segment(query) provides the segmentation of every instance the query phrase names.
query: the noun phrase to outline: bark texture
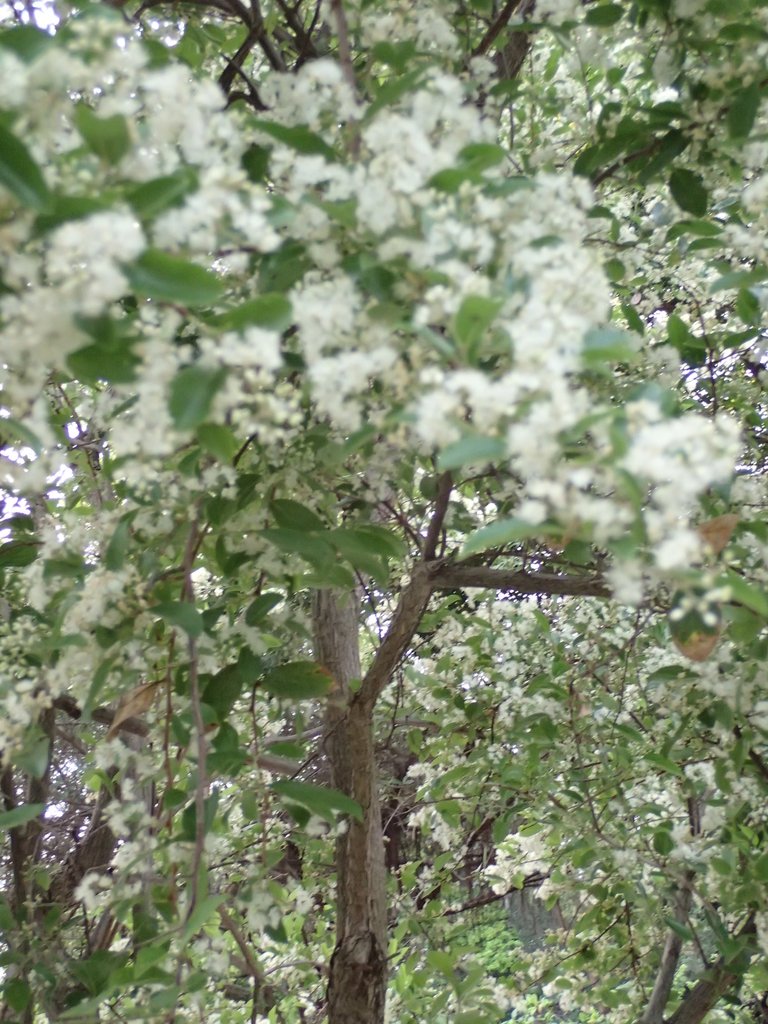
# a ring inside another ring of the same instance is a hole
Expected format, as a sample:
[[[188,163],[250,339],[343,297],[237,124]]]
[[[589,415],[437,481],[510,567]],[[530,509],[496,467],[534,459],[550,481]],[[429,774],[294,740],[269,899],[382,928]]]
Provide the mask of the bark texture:
[[[347,832],[337,840],[337,935],[328,981],[328,1024],[383,1024],[387,979],[386,874],[373,735],[373,704],[354,700],[353,681],[359,681],[361,676],[358,636],[358,599],[352,594],[340,595],[330,590],[317,591],[313,606],[315,657],[332,675],[335,684],[327,707],[325,749],[330,762],[332,785],[354,799],[363,810],[362,822],[349,818]]]
[[[753,943],[747,943],[741,952],[731,961],[722,957],[712,964],[702,979],[696,983],[684,997],[676,1011],[668,1019],[667,1024],[700,1024],[727,991],[739,983],[749,964],[754,948]],[[741,937],[753,937],[756,933],[755,913],[752,913],[737,934]]]

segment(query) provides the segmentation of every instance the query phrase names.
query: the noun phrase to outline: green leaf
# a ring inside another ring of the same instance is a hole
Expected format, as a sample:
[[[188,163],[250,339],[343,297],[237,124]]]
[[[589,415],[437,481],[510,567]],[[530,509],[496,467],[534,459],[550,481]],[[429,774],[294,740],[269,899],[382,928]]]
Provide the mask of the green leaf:
[[[83,984],[91,995],[96,995],[104,991],[108,986],[111,976],[115,970],[123,966],[127,960],[128,954],[124,952],[98,950],[83,960],[70,962],[69,968],[75,978]]]
[[[0,829],[6,830],[20,826],[37,817],[45,810],[45,804],[38,803],[19,806],[11,810],[0,813]]]
[[[507,444],[502,438],[492,437],[468,436],[450,445],[439,454],[438,461],[438,470],[443,471],[457,469],[469,464],[484,465],[501,460],[507,455]]]
[[[257,118],[252,123],[256,129],[303,154],[324,156],[328,161],[335,161],[336,157],[334,151],[320,136],[303,125],[287,126]]]
[[[272,790],[286,801],[305,807],[312,813],[333,824],[338,814],[347,814],[359,821],[363,821],[363,813],[359,804],[339,791],[295,780],[282,780],[272,784]]]
[[[686,941],[693,941],[694,937],[693,933],[690,929],[680,922],[670,917],[665,917],[664,920],[670,929]]]
[[[0,123],[0,184],[6,187],[22,204],[40,212],[46,212],[52,206],[52,198],[39,167],[35,162],[22,142]]]
[[[7,543],[0,545],[0,567],[13,567],[15,568],[27,566],[33,562],[37,556],[40,545],[36,542],[32,541],[12,541]]]
[[[67,367],[76,379],[84,383],[94,383],[98,381],[106,381],[110,383],[130,383],[135,380],[137,369],[141,361],[132,350],[138,339],[128,338],[118,330],[114,330],[116,324],[107,316],[95,318],[103,325],[103,332],[94,344],[87,345],[69,354],[66,360]]]
[[[228,716],[241,693],[245,684],[241,667],[237,664],[227,666],[211,678],[205,686],[202,693],[202,701],[216,712],[218,720],[222,721]]]
[[[392,76],[387,76],[383,82],[375,84],[373,100],[366,108],[363,117],[364,121],[371,121],[382,108],[395,104],[403,95],[412,93],[424,79],[424,70],[419,67],[404,73]]]
[[[241,159],[241,164],[251,182],[258,183],[263,182],[267,175],[268,171],[270,150],[266,147],[252,143],[245,151]]]
[[[400,73],[404,73],[412,63],[413,58],[417,52],[416,43],[411,40],[401,42],[389,41],[382,41],[375,44],[371,49],[371,55],[372,59],[389,65]]]
[[[4,1000],[11,1009],[17,1013],[21,1014],[28,1006],[32,997],[31,989],[28,984],[23,978],[16,977],[7,980],[4,984],[2,989]]]
[[[761,98],[760,85],[756,82],[737,92],[727,114],[727,124],[729,136],[734,140],[745,139],[752,130],[759,107]]]
[[[275,592],[267,592],[256,597],[246,610],[245,615],[245,623],[250,626],[258,626],[274,608],[284,600],[283,595]]]
[[[197,637],[203,632],[204,622],[201,614],[195,606],[188,602],[163,602],[149,609],[172,626],[179,627],[192,637]]]
[[[332,562],[334,558],[334,552],[328,541],[319,535],[298,530],[280,529],[267,529],[260,532],[265,539],[287,553],[297,554],[316,567],[321,568],[327,563]]]
[[[255,326],[282,332],[290,326],[292,317],[292,309],[290,301],[282,294],[268,292],[231,309],[224,313],[211,318],[212,325],[226,331],[242,331],[251,326]]]
[[[30,63],[43,54],[53,44],[53,36],[30,25],[18,25],[0,33],[0,45],[11,50],[22,60],[26,63]]]
[[[739,270],[727,272],[716,279],[710,288],[710,293],[714,294],[719,291],[735,288],[746,288],[760,283],[768,278],[768,268],[760,265],[750,270]]]
[[[670,831],[665,828],[659,828],[654,832],[652,840],[653,846],[656,852],[662,856],[666,856],[670,854],[674,848],[674,842]]]
[[[181,933],[180,940],[182,944],[187,942],[207,924],[224,900],[224,896],[219,894],[212,894],[198,901],[188,918]]]
[[[224,284],[211,272],[192,263],[150,248],[134,263],[123,268],[126,276],[132,287],[139,295],[159,301],[190,306],[209,305],[217,301],[224,292]]]
[[[80,103],[75,109],[73,120],[77,129],[91,151],[106,163],[117,164],[131,147],[131,140],[127,122],[122,115],[117,114],[101,119],[86,104]]]
[[[753,867],[753,873],[754,877],[763,882],[768,882],[768,853],[764,853],[755,860]]]
[[[429,185],[434,188],[454,195],[465,181],[478,183],[484,181],[484,173],[487,169],[500,163],[507,159],[508,155],[504,149],[497,145],[485,143],[476,143],[465,147],[460,153],[456,166],[446,168],[434,174],[429,181]],[[504,184],[512,184],[509,178]]]
[[[363,533],[359,533],[353,528],[344,527],[332,531],[326,536],[345,560],[355,568],[370,575],[377,580],[385,581],[387,577],[386,565],[376,553],[371,550],[367,536]]]
[[[645,760],[650,764],[669,774],[679,777],[683,777],[684,773],[681,767],[669,758],[660,753],[650,752],[645,755]]]
[[[276,499],[270,503],[270,510],[278,526],[285,529],[303,531],[321,531],[325,530],[324,524],[317,514],[305,506],[295,501],[288,499]]]
[[[181,817],[180,837],[187,842],[195,842],[197,833],[197,803],[194,799],[184,810]],[[219,801],[219,791],[214,791],[204,801],[204,815],[203,830],[206,835],[210,832],[215,820]]]
[[[202,448],[210,453],[223,463],[231,463],[240,448],[240,444],[229,428],[223,425],[210,423],[204,423],[198,427],[196,434],[198,440]]]
[[[488,143],[473,143],[464,147],[458,155],[464,165],[476,170],[484,170],[505,162],[509,156],[508,152],[500,145]]]
[[[227,372],[223,369],[208,369],[195,365],[184,368],[178,372],[171,385],[169,400],[169,408],[175,427],[180,430],[188,430],[199,426],[206,418],[215,395],[224,382]]]
[[[700,176],[686,169],[677,168],[672,173],[669,179],[669,187],[673,198],[680,208],[698,217],[702,217],[706,214],[708,206],[708,194]]]
[[[559,531],[548,524],[532,524],[517,518],[512,518],[498,521],[482,528],[469,536],[461,552],[461,558],[490,548],[503,547],[508,544],[532,537],[556,536]]]
[[[762,312],[760,302],[754,293],[747,288],[740,288],[736,299],[735,306],[737,314],[745,323],[756,326],[760,324]]]
[[[277,697],[298,700],[317,698],[326,695],[333,686],[333,680],[326,670],[314,662],[292,662],[272,669],[262,677],[260,684],[267,692]]]
[[[604,328],[595,328],[588,331],[584,338],[582,357],[585,366],[595,368],[605,363],[630,362],[637,357],[637,345],[631,333],[619,328],[609,326]]]
[[[427,962],[434,968],[450,980],[454,978],[456,963],[456,959],[455,955],[444,950],[432,950],[427,953]]]
[[[722,234],[723,229],[721,225],[707,220],[685,220],[678,222],[671,227],[667,233],[667,240],[671,241],[687,234],[691,234],[701,237],[714,237]]]
[[[124,563],[130,540],[130,517],[126,517],[119,522],[105,551],[104,558],[104,564],[109,571],[117,571],[121,569]]]
[[[14,757],[15,764],[23,771],[35,778],[39,779],[44,776],[48,768],[50,756],[50,742],[47,736],[38,733],[32,735],[25,744],[21,752]]]
[[[600,27],[607,27],[616,24],[622,17],[624,13],[621,6],[613,3],[600,5],[589,8],[584,20],[585,24]]]
[[[693,338],[688,327],[680,317],[675,314],[669,316],[667,323],[667,335],[669,343],[674,347],[679,350],[689,347],[692,343],[699,344],[697,340]]]
[[[688,147],[690,140],[681,130],[675,128],[670,130],[663,138],[658,146],[655,154],[648,162],[642,170],[639,176],[641,183],[646,184],[656,177],[665,167]]]
[[[95,213],[110,209],[110,203],[104,198],[88,196],[66,196],[51,194],[49,206],[47,212],[39,214],[35,220],[33,231],[35,236],[45,235],[58,226],[64,223],[85,218]]]
[[[472,358],[475,354],[481,341],[492,324],[503,303],[498,299],[493,299],[477,295],[468,295],[462,302],[454,318],[453,325],[453,333],[457,341]]]
[[[149,220],[168,209],[180,205],[187,195],[195,191],[198,185],[197,175],[190,167],[184,167],[170,175],[161,177],[142,183],[128,192],[126,198],[136,214],[143,220]]]
[[[3,418],[0,422],[0,428],[1,434],[0,447],[12,446],[18,448],[28,447],[38,456],[42,450],[42,445],[38,437],[24,424],[12,418]]]
[[[385,528],[371,524],[355,524],[354,532],[357,537],[364,538],[369,551],[386,559],[403,557],[406,549],[402,540]]]
[[[718,583],[726,586],[730,589],[732,596],[735,601],[763,617],[768,617],[768,596],[763,588],[755,584],[750,583],[734,572],[729,570],[719,578]]]

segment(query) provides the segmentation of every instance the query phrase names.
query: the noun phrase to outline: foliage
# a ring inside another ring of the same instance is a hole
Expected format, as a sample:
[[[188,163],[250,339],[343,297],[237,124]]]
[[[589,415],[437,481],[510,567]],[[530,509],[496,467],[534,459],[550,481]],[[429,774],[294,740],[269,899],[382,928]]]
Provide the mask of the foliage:
[[[0,8],[0,653],[2,1020],[308,1021],[424,1021],[477,1024],[528,1014],[679,1024],[759,1013],[768,987],[768,751],[765,391],[768,4],[763,0],[552,0],[383,2],[61,5],[32,0]],[[475,912],[523,890],[543,903],[552,926],[533,943],[505,943],[472,924]]]

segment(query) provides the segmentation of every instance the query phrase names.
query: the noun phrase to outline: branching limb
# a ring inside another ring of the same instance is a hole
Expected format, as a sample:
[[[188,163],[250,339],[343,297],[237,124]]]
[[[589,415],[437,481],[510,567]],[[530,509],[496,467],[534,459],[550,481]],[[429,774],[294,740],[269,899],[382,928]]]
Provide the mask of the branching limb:
[[[426,562],[436,558],[437,544],[443,525],[453,485],[453,479],[450,472],[446,472],[439,478],[434,511],[430,521],[424,545],[424,558]]]
[[[521,0],[508,0],[508,1],[488,29],[480,42],[475,48],[472,55],[477,56],[486,54],[509,21],[516,9],[520,6]]]
[[[372,710],[378,698],[389,682],[398,664],[408,647],[426,609],[433,586],[432,563],[423,563],[416,566],[410,582],[403,590],[389,629],[377,652],[356,696],[355,701]]]
[[[650,999],[641,1020],[641,1024],[663,1024],[663,1014],[669,998],[682,950],[683,937],[670,927],[665,944]],[[678,924],[684,925],[690,910],[692,895],[691,884],[693,873],[688,871],[684,877],[676,895],[673,917]]]
[[[685,996],[675,1012],[667,1020],[666,1024],[698,1024],[703,1020],[724,994],[740,980],[753,952],[751,941],[736,958],[730,960],[720,957],[710,968],[705,975]],[[756,934],[755,912],[753,910],[738,933],[738,937],[750,937]]]
[[[334,17],[338,38],[339,62],[345,78],[353,91],[357,96],[357,85],[350,43],[348,25],[343,5],[342,0],[330,0],[330,8]]]
[[[456,564],[445,562],[436,566],[433,571],[432,586],[435,590],[470,588],[478,588],[513,591],[522,594],[549,596],[589,596],[607,598],[612,595],[604,579],[598,576],[559,575],[547,573],[531,573],[480,566]]]

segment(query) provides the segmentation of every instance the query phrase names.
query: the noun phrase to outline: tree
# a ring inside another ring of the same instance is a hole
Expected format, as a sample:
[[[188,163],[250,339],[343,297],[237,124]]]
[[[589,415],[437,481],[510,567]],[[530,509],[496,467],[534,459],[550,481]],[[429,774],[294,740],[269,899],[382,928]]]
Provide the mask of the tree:
[[[589,1006],[603,1019],[653,1024],[746,1019],[764,1012],[768,942],[766,594],[764,449],[767,3],[742,0],[510,0],[505,4],[341,2],[155,4],[7,7],[0,39],[0,402],[2,458],[1,673],[3,1021],[138,1019],[165,1021],[493,1022],[522,1018],[531,992],[558,1020]],[[504,931],[503,971],[473,931],[484,909],[530,892],[547,907],[547,937],[516,945]]]

